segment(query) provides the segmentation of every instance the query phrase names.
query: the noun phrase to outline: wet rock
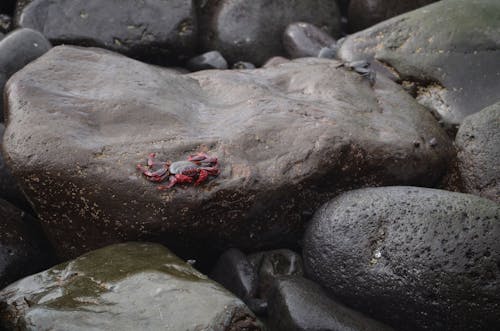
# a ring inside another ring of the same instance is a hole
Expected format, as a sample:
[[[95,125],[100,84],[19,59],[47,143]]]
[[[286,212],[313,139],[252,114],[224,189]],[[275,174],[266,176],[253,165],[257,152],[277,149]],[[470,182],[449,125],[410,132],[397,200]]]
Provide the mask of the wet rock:
[[[195,57],[189,60],[186,65],[189,70],[193,71],[197,71],[211,69],[219,69],[223,70],[228,68],[228,64],[222,55],[217,51],[211,51]]]
[[[393,17],[421,7],[437,1],[438,0],[352,0],[349,2],[348,15],[348,20],[350,31],[353,32],[361,30],[370,27],[375,24]]]
[[[340,66],[338,61],[312,58],[301,59],[264,69],[246,70],[213,70],[181,75],[100,49],[58,46],[8,80],[7,90],[9,119],[4,138],[4,154],[44,224],[44,228],[61,256],[71,257],[107,244],[137,239],[167,243],[188,258],[200,259],[195,255],[221,252],[230,247],[253,250],[296,242],[314,209],[335,195],[352,187],[404,184],[432,185],[440,177],[453,153],[451,141],[428,112],[396,84],[381,76],[373,87],[359,75]],[[183,160],[200,150],[219,158],[220,174],[199,186],[179,185],[161,192],[137,170],[137,163],[144,163],[148,153],[156,152],[158,160]],[[437,138],[437,146],[432,148],[425,142]],[[419,148],[414,147],[414,140],[422,141]]]
[[[301,22],[296,22],[288,25],[283,34],[283,43],[285,51],[290,58],[313,57],[317,57],[322,49],[335,45],[335,40],[327,33],[312,24]]]
[[[500,113],[500,102],[499,102],[473,115],[467,117],[463,122],[457,134],[456,143],[458,150],[458,159],[460,174],[467,192],[479,195],[500,203]]]
[[[239,61],[235,63],[234,63],[232,67],[232,69],[238,69],[236,70],[247,69],[254,69],[256,68],[254,64],[253,64],[249,62]]]
[[[10,16],[4,14],[0,14],[0,40],[2,37],[1,33],[8,33],[11,29],[11,24],[12,20]]]
[[[53,44],[72,44],[86,46],[95,46],[112,50],[149,62],[159,64],[167,64],[191,56],[196,46],[197,24],[193,2],[188,0],[172,0],[168,1],[158,0],[139,1],[135,0],[61,0],[56,2],[49,0],[38,0],[25,5],[17,19],[17,25],[41,31]]]
[[[0,42],[0,92],[4,89],[5,84],[9,77],[26,65],[46,52],[51,48],[50,43],[37,31],[29,29],[18,29],[4,37]],[[3,122],[3,99],[1,94],[0,97],[0,122]]]
[[[3,123],[0,123],[0,198],[8,201],[13,204],[17,207],[25,211],[32,212],[31,208],[23,193],[18,185],[17,181],[10,172],[3,158],[2,149],[3,135],[5,127]]]
[[[268,298],[270,289],[277,278],[285,276],[303,276],[303,265],[301,256],[291,250],[283,249],[270,251],[255,253],[249,256],[249,259],[251,263],[258,272],[259,284],[259,297],[266,299]]]
[[[38,272],[53,265],[56,261],[54,257],[53,252],[39,225],[37,220],[32,217],[28,214],[18,209],[3,199],[0,200],[0,289],[17,280],[28,275]]]
[[[87,330],[91,329],[112,330],[244,330],[238,326],[248,326],[249,331],[261,330],[260,324],[240,300],[174,255],[163,246],[146,243],[126,243],[108,247],[88,253],[74,260],[61,264],[41,273],[31,276],[12,284],[0,292],[0,317],[8,328],[19,330]]]
[[[236,249],[229,249],[219,258],[215,266],[210,274],[211,278],[219,283],[243,300],[247,300],[256,296],[258,283],[258,279],[256,271],[249,261],[244,253]]]
[[[362,331],[388,331],[393,329],[362,314],[346,307],[329,298],[323,291],[320,286],[311,281],[301,277],[287,277],[276,280],[274,284],[270,297],[269,304],[269,321],[273,331],[288,331],[292,330],[303,331],[317,330],[326,331],[339,331],[343,330]]]
[[[288,25],[294,22],[307,22],[322,28],[334,37],[338,34],[340,26],[339,10],[335,1],[323,0],[300,0],[291,2],[287,0],[277,0],[273,1],[261,0],[250,1],[242,0],[224,0],[220,1],[202,1],[200,10],[201,14],[200,28],[202,45],[207,50],[218,49],[230,63],[238,61],[247,61],[257,65],[261,65],[272,56],[283,55],[284,51],[281,41],[281,36]]]
[[[492,201],[472,195],[425,188],[405,187],[386,187],[357,190],[345,193],[323,206],[314,216],[305,234],[303,257],[307,274],[330,291],[337,298],[355,309],[365,312],[402,330],[498,330],[500,326],[500,299],[499,295],[500,285],[500,206]]]
[[[460,124],[464,118],[500,100],[500,61],[500,4],[498,0],[444,0],[385,21],[368,29],[349,36],[339,49],[338,56],[344,60],[351,61],[373,57],[393,67],[401,76],[403,85],[413,85],[413,92],[418,101],[429,108],[448,126],[454,126]]]

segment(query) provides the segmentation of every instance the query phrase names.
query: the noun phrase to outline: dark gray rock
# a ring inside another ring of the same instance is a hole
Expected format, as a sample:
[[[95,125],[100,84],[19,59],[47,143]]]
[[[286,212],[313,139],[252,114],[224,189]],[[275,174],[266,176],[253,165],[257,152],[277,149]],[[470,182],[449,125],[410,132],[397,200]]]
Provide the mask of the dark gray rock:
[[[254,69],[256,68],[254,64],[253,64],[249,62],[239,61],[235,63],[234,63],[232,67],[232,69],[238,69],[236,70],[247,69]]]
[[[393,17],[432,3],[438,0],[353,0],[349,1],[348,16],[349,29],[352,32],[358,31],[370,27],[375,24]]]
[[[3,91],[5,84],[9,78],[9,77],[29,63],[49,50],[52,47],[45,37],[37,31],[29,29],[18,29],[5,36],[0,42],[0,91]],[[3,122],[3,92],[0,96],[0,122]]]
[[[353,187],[405,184],[431,185],[439,179],[453,153],[451,141],[428,112],[396,84],[381,76],[373,87],[358,74],[339,66],[339,61],[312,58],[300,59],[265,69],[245,70],[213,70],[181,75],[100,49],[59,46],[25,68],[9,80],[7,89],[9,122],[4,136],[4,152],[14,175],[22,180],[23,190],[33,203],[46,231],[61,256],[71,257],[106,244],[140,239],[167,243],[188,258],[200,259],[196,254],[217,253],[231,247],[254,250],[295,242],[302,233],[304,224],[318,206],[340,192]],[[156,184],[146,180],[135,166],[144,162],[149,153],[156,152],[158,160],[183,160],[200,150],[219,158],[220,175],[199,186],[179,185],[169,190],[159,191]],[[438,143],[433,149],[426,143],[435,137]],[[415,140],[422,142],[418,149],[414,145]]]
[[[456,143],[458,150],[458,160],[460,173],[466,190],[470,193],[476,194],[500,203],[500,102],[499,102],[473,115],[466,117],[459,129],[456,139]]]
[[[256,271],[249,261],[244,253],[236,249],[230,249],[221,255],[209,276],[241,299],[245,301],[256,296],[258,283],[258,277]]]
[[[202,54],[191,59],[187,62],[186,67],[191,71],[196,71],[212,69],[218,69],[223,70],[228,68],[227,62],[221,54],[217,51],[212,51]]]
[[[339,49],[338,55],[342,60],[351,61],[373,57],[393,67],[401,76],[403,85],[412,86],[412,92],[419,102],[429,108],[447,125],[452,126],[460,124],[464,118],[500,100],[500,20],[500,0],[444,0],[385,21],[368,29],[349,36]]]
[[[32,212],[29,202],[27,201],[18,184],[16,179],[13,176],[4,161],[2,151],[2,146],[4,130],[5,128],[3,123],[0,123],[0,198],[8,201],[13,204],[17,207],[25,211]]]
[[[17,25],[41,31],[53,44],[73,44],[85,46],[95,46],[112,50],[149,62],[159,64],[166,64],[191,56],[196,46],[197,34],[197,22],[193,1],[189,0],[106,0],[62,0],[58,1],[46,0],[38,0],[25,5],[17,19]]]
[[[268,298],[270,289],[277,278],[284,276],[303,276],[303,265],[301,256],[291,250],[283,249],[270,251],[260,252],[252,254],[248,257],[251,263],[258,272],[259,284],[259,297],[266,299]]]
[[[247,61],[257,65],[261,65],[272,56],[283,55],[284,51],[281,41],[281,36],[288,25],[294,22],[307,22],[322,28],[333,36],[337,36],[340,28],[339,11],[335,1],[325,0],[299,0],[295,1],[281,0],[270,1],[266,0],[222,0],[220,1],[201,1],[200,9],[201,15],[200,27],[202,44],[205,50],[215,49],[221,52],[226,59],[231,63],[238,61]]]
[[[262,329],[255,317],[241,301],[174,255],[163,246],[146,243],[127,243],[111,246],[88,253],[80,257],[14,283],[0,292],[0,318],[7,328],[18,330],[198,330],[243,330],[256,331]]]
[[[4,14],[0,14],[0,40],[2,37],[1,33],[8,33],[11,29],[12,18],[8,15]]]
[[[57,261],[54,257],[52,249],[44,235],[38,221],[26,213],[18,209],[3,199],[0,199],[0,289],[17,280],[28,275],[38,272],[53,265]]]
[[[322,48],[335,46],[335,40],[327,33],[321,29],[311,24],[303,22],[296,22],[287,26],[282,37],[284,49],[289,57],[293,59],[295,58],[308,57],[317,57],[319,54]]]
[[[311,281],[301,277],[285,277],[275,281],[269,300],[269,322],[272,330],[277,331],[388,331],[393,329],[362,314],[346,307],[329,298],[323,291],[320,286]]]
[[[402,330],[498,330],[500,326],[500,240],[500,206],[492,201],[467,194],[425,188],[405,187],[383,187],[358,190],[346,193],[328,203],[317,211],[306,232],[303,255],[307,274],[327,289],[340,300],[356,309],[365,312]]]

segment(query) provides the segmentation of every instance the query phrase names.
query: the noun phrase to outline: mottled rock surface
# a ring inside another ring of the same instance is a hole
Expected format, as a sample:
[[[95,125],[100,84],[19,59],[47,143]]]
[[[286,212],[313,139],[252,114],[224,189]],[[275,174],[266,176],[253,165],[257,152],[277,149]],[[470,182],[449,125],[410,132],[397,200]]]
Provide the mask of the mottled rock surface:
[[[4,137],[4,152],[15,176],[22,180],[23,189],[32,202],[60,256],[73,257],[94,248],[126,240],[143,240],[163,242],[180,252],[190,249],[201,253],[232,247],[257,249],[295,241],[315,208],[339,192],[353,187],[404,184],[432,185],[440,176],[453,152],[449,139],[429,113],[396,84],[381,76],[373,87],[362,77],[331,60],[303,59],[264,69],[238,71],[216,70],[180,75],[103,50],[61,46],[54,49],[12,77],[7,86],[9,120]],[[180,185],[166,191],[158,191],[155,183],[148,182],[135,167],[154,151],[159,160],[183,160],[199,150],[219,158],[220,175],[200,186]]]
[[[498,0],[444,0],[385,21],[368,29],[349,36],[342,45],[338,53],[339,57],[348,61],[373,57],[391,66],[400,74],[404,85],[408,86],[419,102],[432,110],[448,125],[457,125],[466,117],[500,100],[500,4]]]
[[[51,45],[45,37],[37,31],[29,29],[19,29],[9,34],[0,40],[0,92],[3,91],[4,87],[8,79],[16,72],[35,59],[42,55],[50,49]],[[4,118],[3,109],[3,92],[0,95],[0,122],[3,122]]]
[[[220,1],[201,1],[200,35],[202,44],[205,50],[219,50],[230,63],[238,61],[248,61],[257,65],[261,65],[272,56],[284,54],[281,37],[286,27],[293,22],[307,22],[324,29],[333,36],[337,36],[340,28],[340,16],[336,2],[328,0],[297,0],[293,1],[283,0],[270,1],[266,0],[222,0]]]
[[[351,32],[358,31],[364,29],[395,16],[418,8],[437,1],[438,0],[352,0],[349,2],[348,15],[348,19],[349,27]]]
[[[326,204],[316,213],[307,230],[304,240],[303,256],[307,274],[334,294],[336,298],[355,308],[392,325],[399,330],[498,330],[500,326],[500,240],[500,204],[472,195],[432,189],[409,187],[385,187],[358,190],[346,193]]]
[[[27,201],[18,184],[17,181],[8,168],[5,163],[2,152],[2,148],[3,136],[5,128],[4,124],[0,122],[0,199],[5,199],[19,208],[26,211],[31,211],[31,208],[28,201]]]
[[[197,20],[195,14],[195,9],[191,0],[105,0],[61,0],[57,1],[47,0],[40,0],[24,5],[17,19],[17,26],[30,28],[40,31],[54,44],[70,44],[101,47],[125,54],[129,56],[153,63],[164,64],[192,55],[197,43]]]
[[[456,138],[456,143],[458,150],[458,161],[460,173],[466,190],[470,193],[476,194],[500,203],[500,101],[473,115],[466,118],[461,125]]]
[[[53,252],[37,220],[32,217],[28,214],[18,209],[3,199],[0,199],[0,289],[17,280],[28,275],[38,272],[53,265],[56,261],[54,257]]]
[[[0,320],[8,329],[25,330],[180,330],[243,330],[245,326],[250,331],[261,330],[260,324],[241,301],[160,245],[145,243],[127,243],[111,246],[85,254],[76,259],[16,282],[0,292]]]
[[[346,307],[328,297],[324,292],[319,285],[307,279],[300,277],[285,277],[276,280],[272,289],[269,301],[269,318],[271,330],[278,331],[388,331],[393,329],[362,314]]]

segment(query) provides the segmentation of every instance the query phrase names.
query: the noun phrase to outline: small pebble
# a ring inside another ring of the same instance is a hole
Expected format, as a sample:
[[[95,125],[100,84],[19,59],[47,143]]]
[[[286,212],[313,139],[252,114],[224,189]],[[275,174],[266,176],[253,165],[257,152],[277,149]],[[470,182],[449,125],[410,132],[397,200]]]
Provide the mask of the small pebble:
[[[197,71],[211,69],[219,69],[221,70],[229,68],[227,62],[224,58],[218,51],[211,51],[190,59],[187,63],[186,66],[189,70],[193,71]]]
[[[429,142],[429,144],[432,148],[433,147],[437,146],[437,140],[436,138],[432,138]]]
[[[232,69],[254,69],[256,68],[254,64],[253,64],[249,62],[239,61],[235,63],[234,63],[232,67]]]

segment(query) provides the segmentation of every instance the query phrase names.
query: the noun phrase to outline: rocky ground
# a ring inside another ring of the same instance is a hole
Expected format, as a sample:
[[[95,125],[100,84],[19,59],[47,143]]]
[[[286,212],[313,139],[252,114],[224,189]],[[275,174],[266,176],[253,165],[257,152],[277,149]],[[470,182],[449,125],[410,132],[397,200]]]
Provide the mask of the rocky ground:
[[[494,0],[391,1],[373,0],[216,0],[57,0],[3,0],[0,5],[0,145],[0,330],[309,330],[500,330],[500,2]]]

